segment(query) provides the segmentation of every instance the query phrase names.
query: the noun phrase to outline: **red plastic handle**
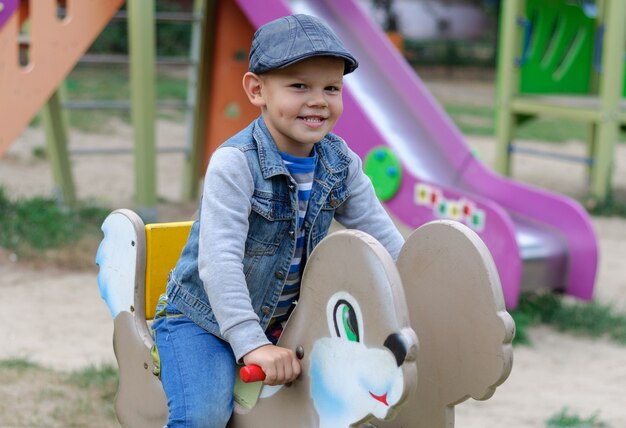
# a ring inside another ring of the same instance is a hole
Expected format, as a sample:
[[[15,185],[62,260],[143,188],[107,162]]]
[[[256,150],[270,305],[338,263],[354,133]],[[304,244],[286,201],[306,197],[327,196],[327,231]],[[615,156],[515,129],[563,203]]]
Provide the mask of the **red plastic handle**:
[[[244,366],[240,370],[240,376],[243,382],[247,383],[263,381],[265,378],[265,374],[260,366],[252,364]]]

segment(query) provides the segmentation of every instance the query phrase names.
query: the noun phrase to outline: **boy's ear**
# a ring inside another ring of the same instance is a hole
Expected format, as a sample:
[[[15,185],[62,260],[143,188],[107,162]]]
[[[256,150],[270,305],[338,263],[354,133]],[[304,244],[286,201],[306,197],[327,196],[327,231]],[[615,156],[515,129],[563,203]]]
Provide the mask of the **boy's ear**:
[[[250,72],[246,72],[243,77],[243,87],[246,94],[250,101],[254,106],[261,107],[265,106],[265,101],[263,98],[262,93],[263,81],[261,77],[254,73]]]

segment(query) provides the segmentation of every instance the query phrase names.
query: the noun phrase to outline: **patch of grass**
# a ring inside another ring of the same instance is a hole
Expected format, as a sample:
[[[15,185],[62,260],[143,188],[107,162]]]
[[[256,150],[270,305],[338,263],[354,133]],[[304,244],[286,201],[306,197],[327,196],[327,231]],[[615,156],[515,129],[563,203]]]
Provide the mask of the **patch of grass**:
[[[546,141],[558,143],[573,140],[586,141],[588,136],[589,128],[585,122],[562,119],[542,119],[531,120],[519,125],[515,132],[515,138],[530,140]],[[442,105],[463,134],[469,135],[490,136],[495,136],[495,109],[491,106],[477,106],[453,104],[445,101]],[[620,141],[626,140],[626,133],[623,129],[620,136]]]
[[[99,234],[99,227],[110,210],[88,204],[84,204],[72,209],[61,206],[52,198],[37,197],[13,201],[8,198],[3,188],[0,185],[0,246],[17,252],[33,250],[42,250],[59,247],[75,242],[85,234]]]
[[[100,367],[91,366],[79,371],[73,372],[70,376],[70,381],[83,388],[106,388],[107,385],[113,385],[117,388],[118,376],[118,371],[116,367],[109,365],[104,365]]]
[[[117,370],[109,366],[98,368],[93,367],[71,373],[59,372],[36,365],[24,360],[17,359],[0,361],[0,412],[1,426],[48,427],[52,428],[61,427],[97,427],[108,428],[119,427],[114,410],[114,397],[118,386]]]
[[[47,152],[45,148],[46,147],[36,147],[32,150],[32,154],[35,158],[43,160],[47,159]]]
[[[622,201],[616,201],[613,197],[609,196],[604,202],[598,203],[592,202],[586,204],[587,209],[592,215],[605,217],[609,217],[614,216],[626,218],[626,202]]]
[[[514,339],[514,345],[530,345],[531,343],[528,334],[528,328],[541,324],[547,324],[561,305],[560,296],[551,293],[539,294],[525,293],[520,296],[518,308],[510,312],[516,324],[516,333]]]
[[[593,338],[606,337],[619,345],[626,345],[626,315],[617,313],[612,307],[595,302],[566,302],[563,296],[551,293],[541,293],[522,295],[517,309],[510,312],[516,322],[516,331],[515,344],[529,344],[527,328],[534,325],[543,324],[549,325],[560,331]]]
[[[516,138],[528,140],[532,140],[556,142],[564,142],[570,140],[586,141],[588,132],[588,125],[582,122],[564,119],[543,119],[532,120],[520,125],[515,132]]]
[[[528,314],[518,309],[510,312],[510,316],[511,315],[515,323],[515,335],[513,341],[513,346],[520,345],[530,345],[531,343],[528,333],[528,328],[534,325],[538,324],[531,314]]]
[[[125,101],[130,100],[131,93],[129,73],[126,66],[112,65],[107,66],[86,64],[76,67],[65,80],[67,99],[79,101]],[[131,119],[130,109],[88,109],[82,110],[74,109],[69,112],[69,118],[70,126],[81,130],[94,132],[103,131],[102,126],[107,123],[110,118],[114,117],[129,123]],[[162,72],[157,72],[156,79],[156,98],[160,101],[185,101],[187,94],[187,80],[170,73]],[[179,120],[185,112],[172,109],[165,110],[161,109],[157,111],[157,117]]]
[[[546,428],[609,428],[608,424],[600,420],[597,413],[595,413],[591,416],[587,418],[582,418],[578,415],[570,412],[568,408],[564,408],[559,412],[551,417],[546,423]]]
[[[11,358],[13,359],[0,360],[0,369],[24,370],[29,369],[40,368],[37,364],[30,361],[31,360],[20,358]]]
[[[83,389],[99,391],[101,400],[105,403],[104,412],[115,417],[114,401],[119,381],[119,373],[116,367],[109,365],[105,365],[101,367],[96,367],[92,366],[70,374],[69,381]]]
[[[444,104],[443,107],[455,123],[459,128],[463,134],[469,135],[492,136],[495,134],[494,122],[495,113],[493,107],[460,105],[448,104]]]

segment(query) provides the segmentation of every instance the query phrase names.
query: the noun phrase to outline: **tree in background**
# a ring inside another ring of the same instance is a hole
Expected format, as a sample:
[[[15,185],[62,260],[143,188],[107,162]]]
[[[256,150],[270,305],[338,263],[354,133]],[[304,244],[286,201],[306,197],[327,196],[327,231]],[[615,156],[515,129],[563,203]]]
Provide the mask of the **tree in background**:
[[[191,23],[169,22],[156,22],[156,51],[158,56],[182,56],[188,54],[191,34]],[[124,20],[113,20],[102,32],[89,49],[89,53],[112,54],[126,54],[128,51],[128,41],[127,22]],[[182,12],[191,13],[193,6],[193,2],[189,0],[156,0],[155,5],[156,12]],[[127,10],[124,4],[121,9],[123,11]]]
[[[373,0],[373,4],[376,10],[382,10],[384,18],[382,25],[383,30],[387,32],[398,32],[398,26],[397,15],[395,11],[393,6],[394,2],[393,0]]]

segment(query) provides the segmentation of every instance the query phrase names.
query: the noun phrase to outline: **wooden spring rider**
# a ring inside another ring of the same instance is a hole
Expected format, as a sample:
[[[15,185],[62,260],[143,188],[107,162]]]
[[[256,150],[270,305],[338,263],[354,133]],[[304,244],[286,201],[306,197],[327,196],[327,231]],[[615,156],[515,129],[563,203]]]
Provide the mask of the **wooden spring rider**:
[[[396,265],[379,241],[362,232],[343,230],[329,235],[312,251],[303,274],[300,299],[279,342],[280,346],[294,349],[301,359],[302,375],[289,386],[264,387],[261,382],[245,383],[237,379],[234,393],[236,405],[229,427],[275,427],[280,414],[280,425],[294,427],[347,427],[354,426],[439,428],[454,426],[454,406],[470,397],[480,400],[488,399],[511,372],[514,322],[505,309],[498,275],[489,251],[477,235],[463,224],[445,220],[425,224],[408,237]],[[114,348],[120,371],[120,382],[115,404],[118,419],[125,428],[164,426],[167,420],[167,405],[160,381],[152,374],[153,364],[150,353],[153,343],[149,327],[159,295],[164,291],[168,272],[174,265],[186,240],[192,222],[145,225],[134,212],[124,209],[111,212],[102,225],[104,237],[97,254],[99,288],[114,317]]]

